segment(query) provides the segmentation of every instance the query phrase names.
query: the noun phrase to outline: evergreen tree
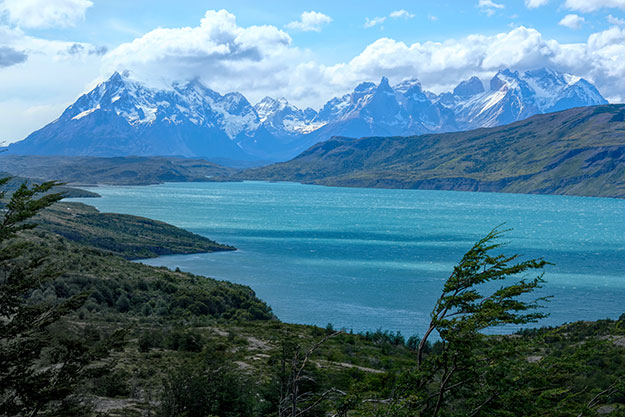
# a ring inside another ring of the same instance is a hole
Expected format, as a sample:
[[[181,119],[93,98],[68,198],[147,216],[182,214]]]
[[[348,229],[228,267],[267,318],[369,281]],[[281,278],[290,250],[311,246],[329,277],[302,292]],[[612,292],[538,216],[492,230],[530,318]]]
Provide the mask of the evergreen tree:
[[[517,263],[518,255],[492,254],[503,246],[499,240],[504,231],[495,229],[473,246],[463,257],[447,280],[431,314],[431,322],[417,349],[417,369],[405,375],[403,384],[397,391],[397,396],[391,406],[393,416],[477,415],[480,409],[497,397],[500,381],[493,375],[501,375],[509,353],[500,348],[491,350],[482,331],[486,329],[508,324],[518,325],[536,321],[546,315],[536,311],[544,297],[528,301],[526,296],[542,284],[542,274],[530,279],[522,278],[510,283],[510,279],[529,271],[542,269],[548,263],[541,259],[533,259]],[[429,339],[435,331],[441,339],[430,354],[426,352],[430,347]],[[502,286],[490,292],[497,281],[506,281]]]
[[[85,375],[85,366],[97,358],[105,357],[108,351],[100,344],[88,344],[86,340],[62,329],[55,328],[61,318],[84,304],[88,294],[81,294],[59,301],[54,297],[45,297],[51,281],[63,273],[55,260],[48,258],[45,253],[34,253],[32,244],[26,239],[20,239],[21,232],[37,227],[31,220],[37,213],[61,199],[63,195],[50,192],[58,184],[53,181],[29,187],[25,183],[16,189],[3,207],[2,220],[0,224],[0,416],[79,415],[83,408],[73,395],[76,384]],[[37,297],[39,302],[29,296],[34,292],[40,294],[45,285],[44,297]],[[9,178],[0,179],[0,187],[7,185]],[[0,192],[0,201],[4,201],[5,192]]]

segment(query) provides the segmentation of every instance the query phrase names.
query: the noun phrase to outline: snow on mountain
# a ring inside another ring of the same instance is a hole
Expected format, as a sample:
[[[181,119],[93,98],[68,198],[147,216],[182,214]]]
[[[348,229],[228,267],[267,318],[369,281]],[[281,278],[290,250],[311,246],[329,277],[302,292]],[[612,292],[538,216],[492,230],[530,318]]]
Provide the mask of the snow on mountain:
[[[499,71],[490,81],[490,87],[489,91],[484,91],[480,81],[474,77],[470,80],[460,83],[453,94],[441,95],[439,99],[444,105],[454,110],[460,129],[464,130],[481,127],[490,127],[505,124],[524,119],[538,113],[544,113],[562,110],[573,107],[603,104],[608,103],[592,84],[581,78],[543,68],[520,74],[507,69]]]
[[[223,96],[196,81],[173,85],[169,88],[161,90],[147,87],[124,74],[114,73],[109,79],[78,99],[75,103],[68,107],[59,118],[20,142],[13,145],[11,151],[16,153],[108,156],[135,155],[155,155],[206,156],[241,159],[255,159],[236,144],[247,136],[254,136],[260,123],[252,105],[239,93],[230,93]]]
[[[313,119],[318,115],[316,111],[310,108],[302,110],[291,104],[283,97],[277,100],[270,97],[266,97],[255,105],[254,108],[262,124],[268,131],[280,136],[289,136],[305,134],[316,130],[326,123],[320,122],[313,123]]]
[[[327,102],[318,113],[316,120],[324,123],[345,121],[347,119],[355,116],[364,107],[368,104],[371,99],[376,88],[375,84],[371,82],[365,82],[358,85],[353,92],[345,95],[339,98],[334,98]]]
[[[240,160],[257,159],[286,159],[309,146],[335,135],[358,137],[407,135],[464,130],[501,125],[524,119],[535,114],[562,110],[573,107],[608,103],[592,84],[579,77],[543,68],[522,73],[505,69],[498,72],[490,81],[488,90],[477,76],[461,82],[453,91],[437,95],[425,90],[417,79],[409,79],[392,86],[384,76],[378,84],[370,82],[361,83],[351,93],[329,100],[318,112],[309,108],[301,110],[284,99],[266,97],[254,106],[240,93],[233,92],[222,95],[196,80],[169,86],[149,87],[126,74],[116,73],[67,108],[59,118],[22,141],[10,146],[10,151],[15,153],[113,156],[118,155],[177,155]]]
[[[261,123],[252,106],[242,94],[234,92],[223,96],[196,81],[180,84],[175,84],[168,90],[157,90],[149,88],[119,73],[115,73],[110,79],[100,84],[93,90],[80,98],[63,113],[60,119],[78,120],[97,111],[114,113],[125,120],[130,125],[136,127],[161,123],[176,125],[188,123],[198,126],[221,128],[232,140],[240,134],[253,134]]]
[[[506,69],[498,72],[490,81],[490,90],[467,97],[457,96],[454,112],[460,125],[468,129],[480,127],[490,127],[509,123],[529,117],[540,112],[535,99],[536,93],[530,86],[518,73]]]

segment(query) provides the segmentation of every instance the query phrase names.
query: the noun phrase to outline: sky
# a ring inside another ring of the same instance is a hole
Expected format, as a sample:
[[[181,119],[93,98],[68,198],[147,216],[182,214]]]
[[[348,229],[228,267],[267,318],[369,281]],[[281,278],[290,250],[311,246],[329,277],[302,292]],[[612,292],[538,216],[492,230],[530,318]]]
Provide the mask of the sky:
[[[222,94],[240,90],[253,104],[265,96],[284,97],[297,106],[318,108],[331,98],[351,91],[358,83],[388,77],[393,84],[412,77],[421,81],[425,89],[438,93],[450,90],[462,80],[476,75],[486,82],[500,69],[524,70],[547,67],[581,76],[594,83],[610,102],[625,102],[625,0],[496,0],[378,1],[358,0],[293,2],[277,0],[254,1],[161,0],[0,0],[0,142],[8,143],[19,140],[57,118],[68,105],[117,71],[129,71],[132,77],[153,87],[165,87],[175,82],[197,79]]]

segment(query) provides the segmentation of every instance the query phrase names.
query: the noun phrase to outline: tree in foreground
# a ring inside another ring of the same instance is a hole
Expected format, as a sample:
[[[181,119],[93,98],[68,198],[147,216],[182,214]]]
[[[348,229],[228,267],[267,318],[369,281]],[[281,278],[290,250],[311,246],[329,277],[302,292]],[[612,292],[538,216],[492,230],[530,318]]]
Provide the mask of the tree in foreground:
[[[518,261],[519,255],[494,254],[503,246],[499,239],[505,231],[495,229],[475,244],[463,257],[447,280],[431,314],[431,321],[417,349],[417,368],[405,375],[395,397],[386,411],[389,415],[405,416],[475,415],[498,396],[498,382],[495,376],[500,374],[508,352],[503,349],[489,349],[483,330],[504,325],[520,325],[536,321],[546,316],[536,310],[544,298],[528,300],[527,296],[543,283],[542,273],[528,280],[523,274],[527,272],[540,270],[548,263],[541,259]],[[426,354],[429,340],[436,332],[440,338],[433,353]],[[502,282],[501,286],[495,289],[497,282]]]
[[[13,192],[8,202],[3,205],[0,226],[0,416],[78,415],[82,407],[79,401],[73,401],[77,382],[84,376],[86,365],[96,359],[106,356],[107,352],[103,345],[92,344],[64,329],[53,329],[62,317],[78,309],[85,301],[88,294],[82,294],[54,303],[45,302],[35,303],[30,298],[30,294],[63,274],[61,268],[44,253],[33,253],[33,245],[26,240],[17,238],[21,232],[35,228],[32,218],[44,209],[62,198],[61,194],[50,192],[58,183],[47,182],[29,187],[24,183]],[[0,182],[0,187],[7,185],[9,178],[2,178]],[[4,201],[6,192],[0,192],[0,201]]]

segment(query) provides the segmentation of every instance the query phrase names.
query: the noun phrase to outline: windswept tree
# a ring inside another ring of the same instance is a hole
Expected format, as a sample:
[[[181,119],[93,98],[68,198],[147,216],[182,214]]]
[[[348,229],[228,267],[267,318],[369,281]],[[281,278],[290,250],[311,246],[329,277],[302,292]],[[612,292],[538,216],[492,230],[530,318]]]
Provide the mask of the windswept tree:
[[[387,411],[392,416],[477,415],[483,407],[497,397],[497,389],[489,384],[492,379],[490,374],[499,370],[506,352],[489,351],[483,331],[497,326],[508,325],[520,325],[536,321],[546,316],[537,310],[544,298],[531,299],[527,296],[543,283],[542,272],[531,278],[526,278],[525,273],[542,269],[548,263],[541,259],[532,259],[519,262],[519,256],[497,253],[503,246],[500,240],[505,230],[495,229],[477,243],[464,255],[447,280],[430,316],[431,321],[417,349],[417,368],[406,375]],[[435,333],[440,337],[435,350],[426,355],[428,343]]]

